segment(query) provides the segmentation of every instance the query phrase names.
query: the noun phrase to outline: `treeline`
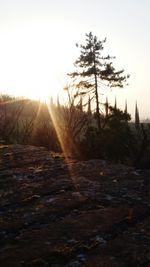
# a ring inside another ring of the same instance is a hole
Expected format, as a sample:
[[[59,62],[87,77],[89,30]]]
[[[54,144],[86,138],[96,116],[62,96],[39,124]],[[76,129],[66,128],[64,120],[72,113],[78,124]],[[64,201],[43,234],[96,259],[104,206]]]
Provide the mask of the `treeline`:
[[[64,106],[57,101],[55,105],[52,100],[47,105],[36,101],[26,100],[19,100],[6,96],[1,97],[0,104],[0,134],[1,142],[10,143],[32,144],[46,147],[51,150],[62,152],[67,156],[75,157],[82,159],[98,158],[135,165],[137,167],[149,167],[150,163],[150,129],[149,124],[140,124],[138,109],[136,104],[135,119],[135,124],[129,122],[131,118],[127,111],[127,104],[124,111],[120,110],[115,103],[114,107],[109,104],[107,98],[105,103],[101,104],[101,94],[102,88],[126,87],[130,74],[125,74],[123,69],[116,70],[113,63],[115,57],[104,54],[104,47],[107,39],[100,40],[90,32],[85,35],[85,40],[84,44],[75,44],[79,50],[79,56],[74,63],[75,70],[68,74],[70,81],[70,85],[66,86],[65,90],[68,97],[68,104]]]
[[[107,101],[103,106],[105,111],[101,114],[101,128],[98,130],[96,113],[91,111],[90,100],[86,108],[83,104],[81,98],[77,105],[72,100],[69,104],[65,106],[51,102],[47,104],[42,103],[38,101],[14,99],[1,99],[0,104],[0,142],[4,144],[13,144],[18,143],[23,144],[27,144],[46,147],[50,150],[63,153],[67,156],[75,157],[79,159],[88,159],[99,158],[111,161],[124,163],[138,167],[148,167],[150,162],[150,129],[149,124],[141,124],[137,116],[136,123],[130,123],[131,118],[126,109],[124,112],[115,106],[111,107]]]

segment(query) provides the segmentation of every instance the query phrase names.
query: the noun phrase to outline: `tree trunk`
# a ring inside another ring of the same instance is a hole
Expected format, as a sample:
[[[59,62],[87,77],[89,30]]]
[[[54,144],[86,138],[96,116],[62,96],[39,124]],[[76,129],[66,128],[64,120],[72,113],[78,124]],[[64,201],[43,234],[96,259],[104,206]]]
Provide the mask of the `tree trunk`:
[[[99,102],[98,89],[97,80],[97,76],[98,75],[94,74],[95,78],[95,89],[96,103],[96,117],[98,129],[100,132],[101,128],[100,116],[99,107]]]

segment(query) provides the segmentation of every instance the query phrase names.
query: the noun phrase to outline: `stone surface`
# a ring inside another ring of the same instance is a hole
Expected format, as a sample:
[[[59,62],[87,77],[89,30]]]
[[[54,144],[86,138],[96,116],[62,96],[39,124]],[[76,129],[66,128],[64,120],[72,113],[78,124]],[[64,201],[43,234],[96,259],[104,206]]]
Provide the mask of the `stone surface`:
[[[62,157],[56,156],[45,149],[30,146],[14,145],[13,146],[0,146],[0,258],[0,266],[21,267],[39,266],[58,267],[78,267],[82,266],[89,267],[128,267],[132,266],[143,267],[148,267],[150,259],[150,221],[149,214],[150,210],[149,197],[149,191],[150,170],[135,170],[120,164],[113,165],[101,160],[92,160],[79,162],[70,158],[66,160]]]

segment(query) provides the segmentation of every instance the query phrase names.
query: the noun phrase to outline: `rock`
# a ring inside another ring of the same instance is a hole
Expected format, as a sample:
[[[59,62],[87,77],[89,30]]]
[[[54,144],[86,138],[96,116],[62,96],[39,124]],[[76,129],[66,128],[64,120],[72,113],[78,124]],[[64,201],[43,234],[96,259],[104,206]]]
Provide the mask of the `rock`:
[[[135,171],[133,168],[119,164],[109,164],[105,161],[98,160],[78,161],[70,158],[66,163],[63,157],[51,153],[45,149],[40,147],[17,145],[0,147],[0,230],[0,244],[1,242],[0,255],[1,267],[28,267],[32,266],[63,267],[101,267],[105,266],[114,267],[126,267],[130,266],[147,267],[149,260],[149,231],[150,219],[149,200],[150,170]]]

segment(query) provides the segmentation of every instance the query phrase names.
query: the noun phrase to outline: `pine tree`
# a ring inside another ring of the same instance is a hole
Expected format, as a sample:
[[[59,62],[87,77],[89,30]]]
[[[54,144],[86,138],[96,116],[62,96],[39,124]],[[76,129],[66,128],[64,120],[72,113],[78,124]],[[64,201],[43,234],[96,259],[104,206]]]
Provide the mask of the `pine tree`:
[[[135,112],[135,126],[138,130],[140,127],[140,123],[139,112],[137,104],[137,103],[136,101]]]
[[[86,34],[86,45],[80,45],[76,44],[77,47],[80,47],[80,56],[75,62],[76,71],[68,74],[71,78],[76,79],[75,85],[78,91],[78,94],[86,95],[89,94],[94,94],[96,101],[96,114],[97,124],[99,131],[101,128],[100,111],[99,104],[99,88],[104,85],[111,87],[123,87],[124,83],[130,75],[122,76],[124,70],[116,71],[112,64],[111,60],[115,57],[106,56],[102,56],[102,52],[104,48],[104,44],[106,41],[106,39],[99,41],[95,35],[94,37],[91,31],[90,33]]]

